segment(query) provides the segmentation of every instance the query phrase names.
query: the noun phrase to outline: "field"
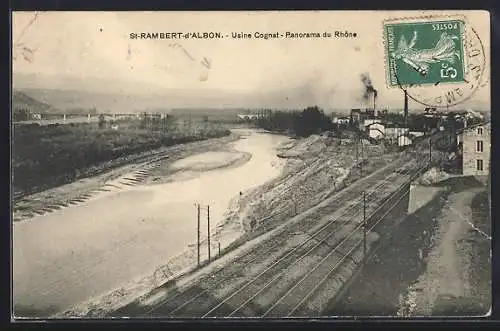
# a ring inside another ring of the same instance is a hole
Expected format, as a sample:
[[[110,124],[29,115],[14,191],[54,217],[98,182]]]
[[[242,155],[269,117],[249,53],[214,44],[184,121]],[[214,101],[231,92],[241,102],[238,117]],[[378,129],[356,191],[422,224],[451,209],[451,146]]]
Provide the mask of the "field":
[[[119,128],[115,130],[108,127],[100,129],[96,123],[90,123],[42,126],[32,125],[19,126],[13,129],[12,159],[12,169],[14,197],[17,198],[80,179],[126,163],[135,160],[135,155],[164,146],[168,146],[229,135],[229,131],[219,126],[209,123],[198,123],[190,124],[188,129],[180,124],[165,131],[156,131],[140,129],[137,121],[130,121],[119,122]]]

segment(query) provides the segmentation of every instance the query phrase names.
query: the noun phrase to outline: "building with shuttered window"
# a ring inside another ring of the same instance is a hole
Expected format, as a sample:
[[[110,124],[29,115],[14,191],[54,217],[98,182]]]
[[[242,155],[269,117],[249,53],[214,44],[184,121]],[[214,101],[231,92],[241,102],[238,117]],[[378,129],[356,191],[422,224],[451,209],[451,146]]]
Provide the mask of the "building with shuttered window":
[[[491,138],[490,134],[491,126],[490,122],[477,125],[464,129],[462,133],[459,134],[458,140],[462,145],[462,167],[463,175],[470,176],[488,176],[489,172],[491,149]]]

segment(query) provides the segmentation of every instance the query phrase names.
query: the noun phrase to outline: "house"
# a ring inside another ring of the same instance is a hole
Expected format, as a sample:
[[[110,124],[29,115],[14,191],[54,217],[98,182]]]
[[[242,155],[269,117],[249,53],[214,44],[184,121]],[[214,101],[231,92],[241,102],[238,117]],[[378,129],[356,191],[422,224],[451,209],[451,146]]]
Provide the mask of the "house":
[[[403,135],[398,136],[398,146],[406,146],[411,145],[413,141],[411,137],[407,134],[403,134]]]
[[[411,131],[408,133],[412,136],[416,137],[420,137],[425,135],[425,133],[420,131]]]
[[[239,114],[237,115],[239,119],[246,120],[250,120],[259,118],[259,115],[257,114]]]
[[[364,113],[364,119],[374,119],[375,117],[375,109],[365,109],[363,113]]]
[[[362,118],[362,113],[361,109],[351,109],[350,118],[351,123],[357,123],[361,122]]]
[[[382,123],[378,122],[374,122],[367,125],[365,130],[371,138],[378,139],[380,139],[384,137],[385,135],[385,127]]]
[[[370,119],[364,119],[362,122],[362,128],[364,129],[371,125],[371,124],[378,123],[382,123],[382,121],[378,119],[373,119],[374,118]]]
[[[397,126],[391,125],[389,125],[385,127],[385,134],[386,138],[391,139],[395,139],[400,136],[409,133],[409,128],[405,128]]]
[[[332,119],[332,123],[341,125],[342,124],[349,124],[350,119],[347,117],[333,117]]]
[[[437,108],[435,107],[429,107],[424,109],[424,114],[426,114],[433,115],[438,113]]]
[[[491,139],[490,135],[491,127],[491,122],[483,123],[463,129],[459,134],[456,141],[462,144],[462,173],[466,176],[486,176],[489,174],[491,147]]]
[[[376,110],[367,108],[365,109],[351,109],[350,118],[350,123],[353,125],[359,126],[359,130],[364,130],[364,124],[362,123],[368,119],[375,119],[375,111]]]

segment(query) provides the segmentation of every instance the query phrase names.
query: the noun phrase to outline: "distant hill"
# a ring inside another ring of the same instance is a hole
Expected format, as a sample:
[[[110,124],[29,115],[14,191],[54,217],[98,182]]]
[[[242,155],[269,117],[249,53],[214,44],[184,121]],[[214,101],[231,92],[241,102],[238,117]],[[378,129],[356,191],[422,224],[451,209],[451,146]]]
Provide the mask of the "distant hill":
[[[12,111],[23,110],[29,110],[34,113],[58,113],[62,111],[49,104],[38,100],[30,96],[24,92],[18,90],[14,90],[12,94]]]
[[[124,93],[102,93],[90,91],[54,89],[24,88],[17,89],[32,97],[66,111],[78,109],[97,109],[98,112],[109,112],[114,113],[139,111],[148,109],[163,112],[168,112],[168,106],[170,98],[168,96],[148,95],[140,95]]]

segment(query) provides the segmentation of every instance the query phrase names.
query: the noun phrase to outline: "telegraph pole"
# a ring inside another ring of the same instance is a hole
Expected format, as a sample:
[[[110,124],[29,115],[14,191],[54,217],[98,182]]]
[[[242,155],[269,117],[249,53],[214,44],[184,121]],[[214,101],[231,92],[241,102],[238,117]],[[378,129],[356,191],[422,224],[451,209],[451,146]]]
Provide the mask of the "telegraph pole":
[[[200,204],[197,204],[197,258],[198,268],[200,265]]]
[[[364,154],[363,143],[363,139],[361,135],[360,133],[361,152],[361,156],[360,171],[360,176],[364,175],[362,174],[363,170],[363,158]]]
[[[363,191],[363,248],[364,258],[366,258],[366,252],[367,248],[366,241],[366,193],[367,192]]]
[[[407,128],[408,126],[408,94],[406,88],[404,91],[404,128]]]
[[[429,166],[431,165],[432,159],[432,139],[433,138],[429,137]]]
[[[211,257],[211,253],[210,238],[210,208],[208,204],[207,206],[207,222],[208,224],[207,228],[208,236],[208,259],[210,262]]]
[[[355,143],[356,141],[356,162],[358,162],[359,154],[358,148],[359,140],[359,136],[356,136]]]

